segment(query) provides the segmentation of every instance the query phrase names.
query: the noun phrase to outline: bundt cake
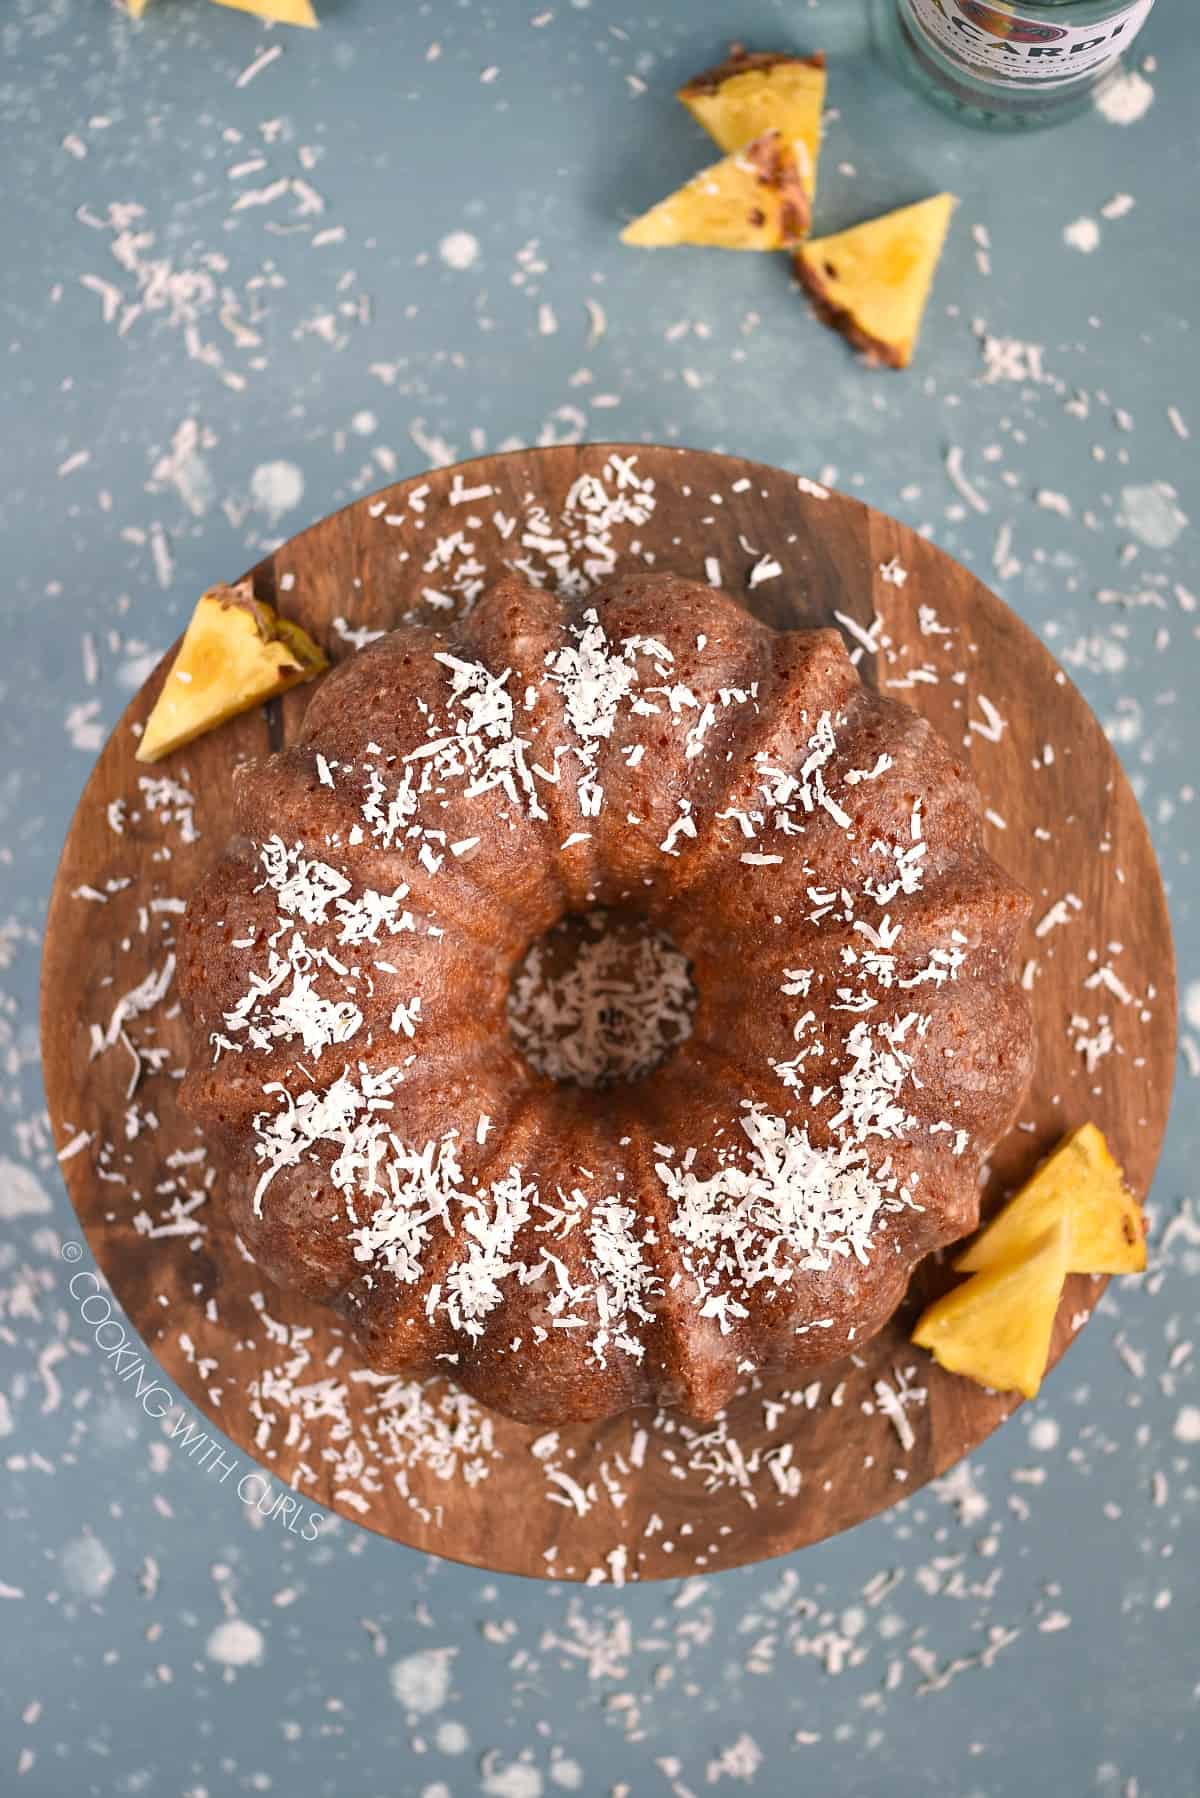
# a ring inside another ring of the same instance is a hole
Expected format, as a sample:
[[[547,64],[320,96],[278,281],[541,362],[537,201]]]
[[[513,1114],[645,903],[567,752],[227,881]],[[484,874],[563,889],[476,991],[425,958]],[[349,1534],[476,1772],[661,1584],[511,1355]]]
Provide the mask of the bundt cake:
[[[1031,1024],[1011,960],[1029,902],[981,848],[980,799],[966,768],[916,711],[863,687],[836,631],[776,632],[710,587],[662,575],[615,579],[586,599],[566,600],[506,576],[461,623],[397,628],[335,668],[311,698],[298,742],[234,772],[238,834],[189,902],[178,968],[192,1051],[182,1102],[224,1153],[224,1203],[245,1249],[275,1282],[336,1307],[372,1369],[450,1374],[480,1401],[527,1422],[565,1424],[652,1402],[711,1418],[751,1375],[826,1364],[869,1339],[899,1303],[915,1261],[976,1225],[980,1163],[1011,1122],[1031,1071]]]

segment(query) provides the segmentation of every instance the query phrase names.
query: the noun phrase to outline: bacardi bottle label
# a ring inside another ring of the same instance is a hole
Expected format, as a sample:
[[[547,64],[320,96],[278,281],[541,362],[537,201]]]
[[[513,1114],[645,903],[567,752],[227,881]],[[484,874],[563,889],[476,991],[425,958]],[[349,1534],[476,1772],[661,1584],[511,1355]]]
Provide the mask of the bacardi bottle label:
[[[1070,83],[1086,76],[1096,77],[1127,49],[1151,10],[1154,0],[1133,0],[1115,7],[1104,21],[1087,25],[1053,22],[1044,7],[1036,18],[1018,6],[985,3],[981,0],[899,0],[915,32],[980,79],[998,89]],[[1053,10],[1068,16],[1072,9],[1064,6]]]

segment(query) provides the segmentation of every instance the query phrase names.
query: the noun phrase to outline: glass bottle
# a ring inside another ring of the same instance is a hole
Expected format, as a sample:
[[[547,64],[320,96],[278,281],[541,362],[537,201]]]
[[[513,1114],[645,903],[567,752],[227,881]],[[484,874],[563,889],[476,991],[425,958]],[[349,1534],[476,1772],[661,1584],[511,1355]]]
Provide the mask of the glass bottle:
[[[877,0],[877,18],[885,54],[901,75],[925,95],[970,123],[1012,129],[1039,127],[1060,122],[1086,107],[1099,87],[1111,79],[1149,13],[1154,0]]]

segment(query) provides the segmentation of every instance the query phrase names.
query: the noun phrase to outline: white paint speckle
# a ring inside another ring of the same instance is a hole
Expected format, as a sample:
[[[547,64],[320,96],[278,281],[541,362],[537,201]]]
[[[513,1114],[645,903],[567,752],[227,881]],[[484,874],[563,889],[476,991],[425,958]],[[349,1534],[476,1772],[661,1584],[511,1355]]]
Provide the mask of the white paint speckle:
[[[1104,730],[1110,741],[1115,745],[1131,746],[1141,738],[1143,730],[1143,715],[1141,707],[1131,694],[1118,699],[1116,713],[1103,721]]]
[[[1037,1417],[1029,1427],[1028,1437],[1030,1447],[1041,1452],[1049,1452],[1057,1446],[1060,1438],[1060,1429],[1058,1424],[1052,1417]]]
[[[1200,1030],[1200,980],[1190,982],[1183,992],[1183,1009],[1185,1018],[1190,1028]]]
[[[465,1753],[469,1747],[470,1741],[469,1733],[464,1725],[456,1720],[447,1720],[439,1725],[435,1737],[435,1744],[439,1752],[448,1755],[459,1755]]]
[[[1187,518],[1176,503],[1173,490],[1162,482],[1145,485],[1133,485],[1122,488],[1122,518],[1128,529],[1150,548],[1163,549],[1173,546],[1187,523]]]
[[[455,270],[462,271],[470,269],[478,260],[480,253],[480,244],[474,235],[464,230],[459,230],[450,233],[441,239],[438,246],[438,253],[444,263]]]
[[[1200,1406],[1186,1405],[1180,1409],[1174,1424],[1174,1435],[1177,1441],[1190,1445],[1200,1444]]]
[[[115,1575],[115,1566],[109,1551],[101,1541],[93,1535],[85,1534],[68,1542],[61,1551],[60,1563],[64,1580],[75,1594],[86,1599],[95,1600],[101,1598]]]
[[[514,1762],[505,1767],[494,1751],[483,1757],[481,1791],[491,1798],[541,1798],[544,1789],[542,1777],[537,1768],[522,1762]]]
[[[1100,244],[1100,229],[1095,220],[1086,216],[1081,216],[1063,229],[1063,240],[1068,246],[1084,253],[1092,253]]]
[[[0,1159],[0,1220],[11,1221],[23,1216],[41,1215],[51,1211],[51,1201],[43,1186],[29,1168],[8,1159]]]
[[[451,1647],[418,1652],[396,1662],[390,1669],[390,1681],[393,1695],[408,1713],[426,1715],[438,1710],[446,1701],[450,1685],[451,1661],[456,1651]]]
[[[960,1524],[966,1528],[973,1527],[988,1514],[989,1502],[977,1484],[974,1470],[970,1462],[963,1460],[943,1477],[933,1482],[933,1491],[942,1502],[955,1507]]]
[[[292,463],[283,460],[261,464],[252,473],[250,487],[252,500],[256,508],[266,512],[273,521],[281,517],[299,504],[304,492],[304,478],[300,469]]]
[[[210,1659],[230,1668],[234,1668],[260,1664],[265,1657],[265,1643],[261,1630],[241,1618],[230,1618],[215,1627],[207,1638],[206,1653]]]
[[[1125,126],[1140,120],[1150,108],[1155,97],[1152,85],[1136,69],[1120,73],[1102,86],[1095,95],[1095,106],[1109,123]]]

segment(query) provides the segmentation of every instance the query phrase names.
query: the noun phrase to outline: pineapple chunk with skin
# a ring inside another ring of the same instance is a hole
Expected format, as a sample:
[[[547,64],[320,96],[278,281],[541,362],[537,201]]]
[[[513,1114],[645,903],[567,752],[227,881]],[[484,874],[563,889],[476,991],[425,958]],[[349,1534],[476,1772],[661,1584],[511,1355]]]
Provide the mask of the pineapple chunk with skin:
[[[298,625],[277,615],[270,606],[255,599],[249,579],[234,586],[218,586],[201,596],[144,730],[137,752],[138,761],[153,763],[229,719],[321,673],[328,665],[327,658]]]
[[[1023,1256],[1057,1219],[1065,1218],[1068,1225],[1068,1272],[1095,1274],[1141,1273],[1146,1265],[1145,1234],[1140,1206],[1124,1185],[1122,1174],[1100,1130],[1090,1122],[1068,1136],[990,1223],[974,1239],[954,1264],[957,1271],[974,1273]]]
[[[945,193],[876,218],[841,233],[804,243],[794,255],[795,273],[812,300],[819,317],[873,361],[898,368],[909,365],[955,201],[955,196]]]
[[[791,246],[801,238],[809,223],[809,206],[794,153],[777,131],[769,131],[698,175],[626,227],[620,238],[628,245],[651,248],[687,244],[736,250],[769,251]]]
[[[725,153],[733,152],[771,128],[777,129],[796,151],[801,179],[810,199],[815,191],[826,81],[824,54],[818,53],[809,58],[773,53],[749,53],[736,44],[724,62],[692,79],[679,89],[676,96]]]
[[[928,1307],[911,1333],[914,1343],[929,1350],[944,1369],[965,1376],[996,1391],[1018,1391],[1028,1399],[1037,1395],[1047,1364],[1056,1314],[1069,1260],[1069,1229],[1065,1219],[1059,1219],[1024,1256],[996,1263],[968,1279]]]

